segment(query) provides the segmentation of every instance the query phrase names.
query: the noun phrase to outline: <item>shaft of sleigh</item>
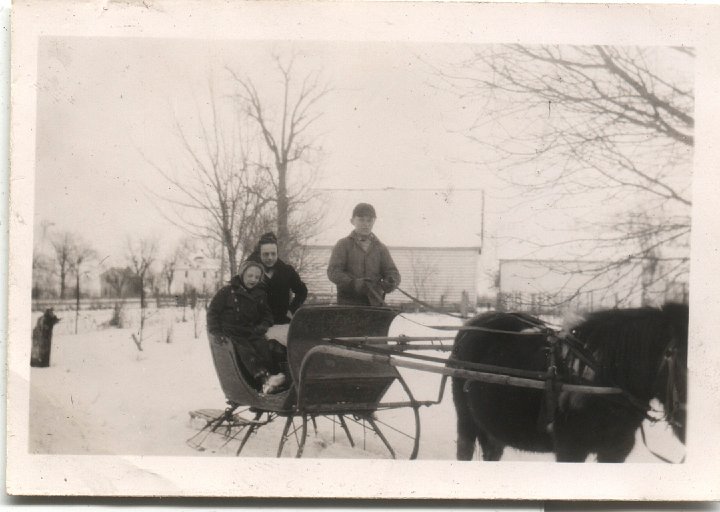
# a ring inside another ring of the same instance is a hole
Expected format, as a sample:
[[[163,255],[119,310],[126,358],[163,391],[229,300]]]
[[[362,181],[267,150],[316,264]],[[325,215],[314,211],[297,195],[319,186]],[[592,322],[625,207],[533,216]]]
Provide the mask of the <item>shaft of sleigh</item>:
[[[353,349],[323,345],[319,345],[309,350],[305,356],[302,366],[306,366],[307,362],[317,354],[326,354],[373,363],[382,364],[398,368],[403,368],[433,373],[470,380],[495,384],[530,388],[542,390],[546,385],[546,380],[532,379],[495,374],[471,370],[460,369],[405,360],[400,359],[402,355],[395,356],[364,352],[360,349]],[[572,384],[557,382],[557,391],[563,391],[593,394],[621,394],[622,390],[615,387],[608,387]],[[301,379],[305,374],[301,370]]]

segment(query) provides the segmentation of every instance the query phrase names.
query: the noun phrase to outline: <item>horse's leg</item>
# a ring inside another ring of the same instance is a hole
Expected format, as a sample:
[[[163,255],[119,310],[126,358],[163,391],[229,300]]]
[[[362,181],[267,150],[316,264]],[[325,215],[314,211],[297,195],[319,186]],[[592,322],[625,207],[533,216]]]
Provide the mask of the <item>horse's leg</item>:
[[[486,433],[483,431],[478,429],[478,435],[479,441],[482,451],[483,460],[488,461],[499,461],[503,455],[505,446],[494,440]]]
[[[465,394],[463,390],[464,381],[456,378],[452,381],[453,397],[457,418],[457,460],[466,461],[472,460],[476,441],[478,435],[478,431],[467,403]]]
[[[477,429],[471,418],[462,419],[458,416],[457,429],[457,460],[466,461],[472,460],[474,452],[477,435]]]
[[[584,462],[590,453],[590,449],[587,445],[587,442],[583,440],[582,436],[577,436],[571,431],[566,431],[560,430],[557,426],[553,433],[553,441],[555,456],[557,462]]]
[[[624,462],[632,450],[635,444],[635,432],[631,432],[630,435],[618,438],[611,446],[605,447],[597,451],[597,462],[602,463],[619,463]]]
[[[565,446],[559,447],[556,446],[555,450],[556,462],[585,462],[589,454],[589,451],[583,448],[569,446]]]

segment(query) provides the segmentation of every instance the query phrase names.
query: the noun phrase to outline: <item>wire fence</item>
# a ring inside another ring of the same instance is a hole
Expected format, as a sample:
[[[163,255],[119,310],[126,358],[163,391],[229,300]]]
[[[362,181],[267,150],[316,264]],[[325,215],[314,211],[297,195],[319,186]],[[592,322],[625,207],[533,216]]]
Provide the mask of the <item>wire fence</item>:
[[[560,314],[570,311],[584,312],[615,307],[619,305],[606,297],[601,298],[591,293],[576,294],[506,292],[500,292],[495,294],[477,295],[474,304],[467,304],[463,301],[455,302],[426,300],[427,306],[416,303],[409,299],[393,302],[392,305],[404,311],[440,311],[456,313],[460,312],[471,314],[476,311],[521,311],[536,315],[549,315]],[[197,304],[204,309],[210,301],[211,296],[199,295],[193,296],[173,296],[151,297],[146,299],[146,309],[159,309],[181,307],[193,308]],[[84,298],[80,300],[80,311],[109,310],[121,306],[129,309],[140,308],[140,299],[136,297],[130,298]],[[37,312],[52,308],[56,311],[77,311],[77,303],[75,299],[34,299],[32,303],[32,311]],[[310,293],[306,299],[306,304],[331,304],[336,302],[336,294],[324,293]],[[688,293],[684,288],[682,293],[667,293],[657,298],[659,302],[671,302],[688,303]]]

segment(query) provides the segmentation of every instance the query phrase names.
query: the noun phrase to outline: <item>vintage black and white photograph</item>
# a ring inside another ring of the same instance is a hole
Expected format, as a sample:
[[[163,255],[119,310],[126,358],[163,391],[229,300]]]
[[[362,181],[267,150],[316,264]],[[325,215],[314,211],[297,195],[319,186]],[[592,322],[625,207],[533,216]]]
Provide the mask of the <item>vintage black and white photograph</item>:
[[[367,21],[328,8],[335,39],[301,26],[297,37],[241,32],[258,20],[292,17],[284,10],[238,10],[237,29],[194,35],[149,28],[186,12],[152,4],[111,6],[86,18],[135,19],[129,25],[89,30],[39,30],[24,49],[16,78],[32,72],[32,89],[13,97],[17,115],[11,186],[11,369],[22,366],[15,416],[25,455],[33,460],[161,460],[170,467],[253,468],[255,482],[274,467],[299,468],[307,480],[309,467],[362,467],[358,480],[377,468],[402,467],[411,477],[440,461],[434,477],[468,471],[526,479],[556,470],[569,475],[657,474],[680,472],[678,483],[703,466],[699,424],[711,417],[688,388],[714,376],[692,371],[693,357],[716,358],[717,352],[694,351],[692,312],[705,276],[695,274],[696,209],[697,167],[698,103],[701,49],[692,40],[643,42],[630,39],[410,38],[391,28],[365,40],[352,36]],[[496,482],[489,492],[456,489],[420,492],[422,496],[562,498],[563,485],[521,497]],[[66,488],[69,494],[134,494],[102,477]],[[571,497],[669,498],[649,487],[607,495],[601,488],[570,492]],[[209,488],[219,495],[288,495],[289,489]],[[20,471],[14,488],[33,494],[52,487]],[[160,494],[194,493],[158,482],[158,472],[147,469]],[[401,497],[419,489],[411,483],[384,493]],[[711,497],[717,491],[703,484],[686,495]],[[127,470],[142,480],[144,461]],[[318,485],[306,495],[336,495]],[[27,253],[21,264],[12,257],[20,248]],[[375,494],[350,489],[345,496]]]

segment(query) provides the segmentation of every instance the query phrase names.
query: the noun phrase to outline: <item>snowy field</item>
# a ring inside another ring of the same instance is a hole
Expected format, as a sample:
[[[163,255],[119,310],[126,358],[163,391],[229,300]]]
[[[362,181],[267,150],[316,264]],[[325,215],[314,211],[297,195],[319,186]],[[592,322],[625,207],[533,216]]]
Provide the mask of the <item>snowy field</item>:
[[[205,332],[204,311],[199,314],[196,322],[189,307],[183,315],[182,308],[149,309],[141,352],[130,337],[139,327],[139,309],[126,311],[127,328],[106,327],[113,311],[81,311],[76,335],[74,311],[58,312],[63,321],[55,327],[50,368],[31,369],[29,453],[70,454],[74,455],[93,454],[216,457],[235,455],[239,443],[236,439],[227,444],[221,435],[214,435],[205,442],[205,451],[194,450],[186,442],[202,424],[190,419],[189,411],[203,408],[222,409],[225,403],[213,365]],[[356,446],[352,448],[339,426],[327,420],[318,419],[316,432],[311,427],[304,456],[327,458],[387,458],[389,454],[374,434],[365,434],[353,424],[351,430]],[[443,402],[421,410],[421,440],[418,459],[451,460],[455,458],[455,415],[448,383]],[[285,421],[280,418],[264,426],[250,438],[241,455],[250,457],[274,457]],[[429,314],[407,314],[395,319],[390,335],[439,335],[419,325],[457,325],[457,319]],[[648,446],[675,461],[682,458],[683,446],[675,440],[666,424],[660,422],[654,425],[646,423]],[[417,400],[437,399],[440,375],[401,370]],[[402,430],[412,423],[411,410],[406,408],[382,413],[379,418]],[[502,460],[553,461],[553,455],[525,453],[508,448]],[[642,443],[638,432],[636,446],[627,462],[658,462]],[[402,452],[405,438],[391,429],[383,429]],[[386,399],[402,398],[399,385],[389,389]],[[293,456],[292,437],[283,456]],[[443,352],[431,352],[436,357]]]

